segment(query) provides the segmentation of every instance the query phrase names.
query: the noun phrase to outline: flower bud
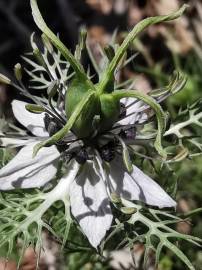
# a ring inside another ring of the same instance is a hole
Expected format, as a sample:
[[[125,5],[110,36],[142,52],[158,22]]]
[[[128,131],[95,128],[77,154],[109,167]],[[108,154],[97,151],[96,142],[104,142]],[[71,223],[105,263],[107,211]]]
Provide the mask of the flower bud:
[[[40,114],[44,112],[45,112],[45,110],[42,106],[34,104],[29,104],[25,105],[26,110],[32,113]]]
[[[22,79],[22,68],[20,63],[18,63],[14,66],[14,70],[15,76],[18,81],[21,81]]]
[[[7,77],[4,75],[0,73],[0,83],[10,85],[11,84],[11,80]]]
[[[100,96],[101,108],[101,119],[100,130],[105,131],[105,130],[109,130],[118,119],[119,118],[120,110],[120,102],[116,100],[115,100],[113,96],[109,94],[103,94]]]

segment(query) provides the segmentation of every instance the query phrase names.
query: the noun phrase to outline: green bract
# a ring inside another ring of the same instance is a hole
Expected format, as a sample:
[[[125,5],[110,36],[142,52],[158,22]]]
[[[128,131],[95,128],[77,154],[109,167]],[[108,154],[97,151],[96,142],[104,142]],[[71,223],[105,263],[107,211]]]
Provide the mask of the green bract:
[[[155,112],[158,124],[158,129],[155,143],[155,147],[159,154],[166,158],[166,154],[161,145],[161,138],[165,128],[164,114],[160,106],[153,98],[136,91],[114,91],[115,72],[122,58],[126,52],[130,44],[140,32],[150,25],[165,21],[169,21],[177,18],[182,15],[187,6],[188,5],[183,5],[179,10],[171,14],[164,16],[160,16],[148,18],[138,23],[128,35],[119,48],[111,56],[110,62],[104,72],[98,77],[100,78],[98,84],[94,85],[87,75],[79,62],[53,32],[48,28],[41,15],[36,0],[31,0],[32,14],[37,25],[44,34],[61,53],[68,62],[69,62],[75,73],[75,77],[68,89],[66,96],[66,100],[65,109],[68,120],[65,126],[50,138],[42,143],[37,145],[34,150],[34,155],[38,152],[41,147],[52,145],[64,138],[70,129],[79,137],[89,137],[93,134],[95,118],[97,120],[98,132],[110,128],[116,121],[120,112],[120,99],[127,97],[138,98],[148,104]]]

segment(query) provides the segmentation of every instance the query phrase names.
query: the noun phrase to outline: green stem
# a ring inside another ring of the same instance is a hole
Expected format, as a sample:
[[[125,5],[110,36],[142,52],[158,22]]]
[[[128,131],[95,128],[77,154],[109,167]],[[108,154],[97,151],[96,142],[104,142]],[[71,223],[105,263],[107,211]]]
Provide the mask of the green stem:
[[[30,0],[31,7],[34,20],[39,29],[50,39],[53,44],[61,53],[64,57],[70,64],[74,70],[78,77],[85,81],[88,85],[90,89],[95,90],[95,88],[93,84],[88,78],[83,68],[73,55],[68,49],[59,39],[49,28],[46,24],[41,14],[37,4],[37,0]]]
[[[155,111],[158,125],[158,127],[156,139],[154,145],[159,154],[165,158],[166,158],[167,155],[165,151],[162,146],[161,139],[163,133],[165,128],[165,118],[164,113],[161,107],[153,98],[138,91],[134,90],[128,90],[130,91],[123,90],[119,90],[115,92],[114,91],[111,95],[116,99],[119,100],[126,97],[137,98],[141,100],[147,104]]]
[[[34,146],[33,154],[33,158],[35,156],[42,147],[50,146],[56,143],[64,138],[72,127],[78,118],[82,111],[84,107],[89,101],[94,95],[95,97],[95,92],[91,91],[90,92],[88,91],[83,97],[83,98],[79,103],[69,119],[65,126],[51,137],[45,141],[39,143]]]
[[[202,212],[202,208],[198,208],[196,209],[195,209],[186,213],[181,214],[178,216],[185,218],[192,216],[196,214],[198,214]]]
[[[145,19],[138,23],[128,35],[125,39],[122,44],[116,52],[116,53],[114,57],[103,75],[102,79],[99,84],[98,89],[100,90],[98,90],[100,94],[105,92],[105,89],[108,83],[113,79],[114,73],[120,61],[131,43],[137,36],[140,33],[147,27],[151,25],[159,23],[164,21],[168,21],[176,19],[181,16],[184,12],[188,5],[184,4],[179,10],[168,15],[162,16],[150,17]]]

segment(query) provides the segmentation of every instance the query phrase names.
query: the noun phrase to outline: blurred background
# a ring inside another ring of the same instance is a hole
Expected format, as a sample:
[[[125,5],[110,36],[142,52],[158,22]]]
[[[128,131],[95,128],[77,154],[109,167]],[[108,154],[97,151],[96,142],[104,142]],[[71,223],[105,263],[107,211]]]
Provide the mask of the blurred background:
[[[44,0],[39,2],[41,11],[50,28],[59,35],[63,42],[73,51],[77,43],[79,30],[82,26],[86,26],[88,31],[88,42],[98,62],[101,60],[100,47],[103,47],[110,42],[115,30],[117,42],[121,42],[129,30],[138,22],[146,17],[167,14],[177,9],[185,2],[190,5],[185,15],[181,18],[172,22],[153,26],[139,36],[131,46],[127,56],[137,55],[130,65],[124,68],[121,75],[122,80],[134,78],[134,88],[146,91],[166,84],[174,68],[183,71],[188,77],[188,81],[184,91],[169,99],[164,105],[170,112],[173,119],[177,118],[179,107],[186,108],[187,103],[191,104],[200,99],[202,92],[202,0],[196,0],[185,1],[179,0],[71,0]],[[32,19],[29,1],[25,0],[0,0],[0,72],[5,74],[12,78],[14,65],[21,60],[21,55],[30,50],[30,35],[35,31],[37,35],[41,35]],[[198,157],[193,160],[185,160],[175,167],[175,176],[168,177],[178,177],[178,193],[179,211],[184,212],[202,206],[202,158]],[[70,256],[63,266],[59,258],[57,245],[47,239],[47,249],[42,258],[41,269],[83,269],[88,270],[93,269],[130,269],[130,259],[127,259],[127,252],[117,256],[121,261],[122,265],[117,261],[105,265],[101,263],[96,266],[87,257],[78,264],[77,254]],[[20,98],[14,89],[6,89],[4,85],[0,85],[0,117],[12,118],[9,105],[11,100],[16,97]],[[192,234],[202,237],[202,218],[198,215],[193,218],[193,223],[180,223],[177,230]],[[159,267],[163,270],[182,270],[185,268],[170,255],[165,252]],[[186,244],[182,248],[195,264],[198,270],[202,269],[202,252],[196,252]],[[21,269],[35,269],[35,257],[32,250],[27,250]],[[5,266],[5,262],[1,259],[0,269],[16,269],[16,264],[11,261]],[[93,75],[93,68],[87,56],[83,63],[86,67],[90,66]],[[136,246],[137,252],[141,252],[141,246]]]

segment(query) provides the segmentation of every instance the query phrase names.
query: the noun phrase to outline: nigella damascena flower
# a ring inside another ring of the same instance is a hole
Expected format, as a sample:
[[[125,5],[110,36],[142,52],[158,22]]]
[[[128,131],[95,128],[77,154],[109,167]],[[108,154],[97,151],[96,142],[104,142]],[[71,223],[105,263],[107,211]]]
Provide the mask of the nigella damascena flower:
[[[81,141],[72,138],[73,134],[70,134],[59,143],[50,147],[43,147],[34,158],[32,157],[34,144],[46,140],[50,133],[55,132],[62,123],[57,123],[58,119],[44,113],[37,114],[27,111],[25,107],[27,103],[15,99],[12,103],[12,107],[15,118],[33,135],[17,138],[1,137],[2,146],[7,146],[22,147],[14,158],[4,167],[0,170],[0,190],[11,190],[17,188],[38,188],[43,186],[53,179],[57,171],[57,164],[61,158],[66,165],[66,171],[72,170],[70,167],[70,160],[75,162],[74,170],[77,170],[75,178],[71,179],[67,178],[67,182],[63,181],[63,188],[68,190],[66,195],[70,200],[72,213],[80,225],[92,246],[97,247],[111,225],[113,218],[110,203],[111,194],[115,193],[119,197],[131,200],[141,201],[149,205],[161,207],[175,207],[176,203],[159,185],[133,164],[130,174],[125,168],[121,154],[119,150],[120,144],[116,140],[117,132],[111,132],[110,137],[100,136],[100,145],[86,145]],[[119,116],[123,118],[115,124],[124,134],[127,141],[127,135],[128,127],[144,120],[147,115],[138,112],[143,111],[142,103],[138,102],[131,104],[129,99],[121,101],[126,104],[125,109],[125,116]],[[130,141],[135,139],[136,133],[130,133]],[[131,105],[128,111],[127,105]],[[116,131],[115,127],[112,131]]]
[[[81,37],[81,42],[77,47],[74,56],[54,33],[48,28],[41,15],[36,0],[30,0],[34,19],[38,27],[43,33],[44,50],[40,51],[32,37],[31,39],[34,61],[24,57],[25,61],[32,67],[32,71],[25,69],[31,77],[34,89],[47,90],[43,96],[48,96],[48,101],[44,98],[31,95],[22,82],[21,65],[15,65],[15,76],[19,84],[13,83],[4,76],[0,76],[2,82],[13,85],[27,98],[33,101],[31,105],[15,99],[12,103],[12,107],[15,118],[28,130],[19,137],[0,137],[3,147],[14,147],[21,148],[13,159],[4,167],[0,171],[0,190],[6,190],[44,187],[48,183],[52,183],[51,202],[59,200],[59,196],[63,196],[62,200],[69,200],[72,214],[80,225],[84,233],[93,247],[97,247],[111,226],[113,218],[111,207],[113,194],[123,199],[140,201],[148,205],[159,207],[175,207],[176,203],[158,184],[132,163],[131,158],[134,154],[132,147],[138,139],[145,140],[136,127],[149,121],[149,116],[146,112],[151,109],[157,120],[157,128],[151,137],[151,145],[165,160],[166,154],[162,146],[161,140],[165,127],[165,115],[159,103],[168,96],[182,89],[187,80],[177,73],[172,82],[166,87],[153,92],[147,95],[135,90],[131,90],[127,83],[120,84],[117,80],[115,75],[120,67],[120,62],[124,57],[128,48],[139,32],[149,25],[178,18],[184,11],[186,6],[169,15],[149,18],[135,26],[120,46],[109,46],[106,50],[106,65],[102,68],[95,66],[99,80],[94,84],[82,65],[82,52],[85,48],[86,32]],[[56,178],[58,164],[62,162],[61,180]],[[126,90],[119,87],[127,85]],[[92,60],[92,56],[89,52],[92,63],[97,62]],[[51,207],[48,203],[47,208]]]

